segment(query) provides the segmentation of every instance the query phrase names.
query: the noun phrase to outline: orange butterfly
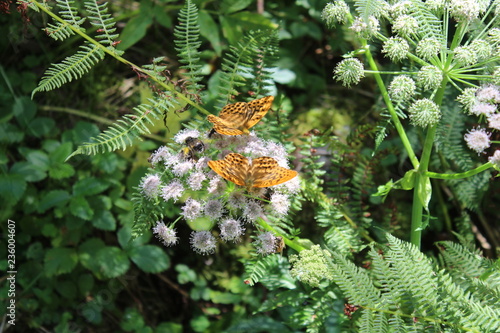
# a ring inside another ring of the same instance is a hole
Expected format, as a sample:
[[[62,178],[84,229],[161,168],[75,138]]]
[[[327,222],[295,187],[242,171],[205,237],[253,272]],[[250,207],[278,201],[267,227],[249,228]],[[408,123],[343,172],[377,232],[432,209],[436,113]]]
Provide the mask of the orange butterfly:
[[[248,190],[252,187],[267,187],[280,184],[290,180],[299,174],[295,171],[281,167],[275,159],[271,157],[261,157],[253,159],[251,165],[245,156],[235,153],[229,153],[222,160],[210,161],[208,163],[209,167],[223,178],[241,186],[245,186]]]
[[[218,117],[214,115],[208,115],[207,120],[214,124],[213,128],[217,133],[227,135],[236,135],[247,134],[249,133],[249,129],[259,122],[266,114],[270,108],[274,99],[273,95],[265,97],[248,102],[238,102],[224,106]]]

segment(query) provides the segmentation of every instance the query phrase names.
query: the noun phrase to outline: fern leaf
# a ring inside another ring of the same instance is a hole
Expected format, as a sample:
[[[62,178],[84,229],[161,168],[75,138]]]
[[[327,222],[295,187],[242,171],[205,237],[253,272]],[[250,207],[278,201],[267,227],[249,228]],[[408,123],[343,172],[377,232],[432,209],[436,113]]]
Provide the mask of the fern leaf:
[[[387,5],[385,1],[379,0],[357,0],[354,2],[356,10],[364,22],[368,22],[370,16],[378,17],[384,14]]]
[[[223,61],[219,89],[221,93],[217,103],[219,107],[229,104],[234,97],[242,93],[241,88],[247,87],[261,91],[265,91],[264,86],[269,83],[265,81],[258,83],[253,81],[269,76],[275,51],[274,34],[268,31],[259,31],[255,32],[251,32],[244,37],[243,41],[239,42],[236,47],[232,46]],[[252,88],[251,82],[255,84]],[[256,59],[260,60],[256,64]],[[258,75],[257,79],[254,75]]]
[[[56,0],[57,7],[59,8],[59,14],[64,21],[64,23],[58,22],[54,24],[47,23],[46,33],[52,38],[56,40],[63,40],[73,35],[74,35],[74,31],[68,26],[70,25],[77,29],[84,30],[81,26],[86,19],[78,16],[78,12],[72,0]]]
[[[106,130],[98,135],[97,137],[91,138],[89,142],[79,146],[77,150],[70,155],[68,159],[77,154],[84,154],[93,155],[102,152],[110,152],[119,149],[126,149],[127,146],[131,146],[136,138],[143,134],[150,134],[147,124],[153,125],[155,120],[161,119],[164,113],[168,111],[174,105],[164,97],[160,97],[154,100],[150,100],[151,104],[142,104],[134,108],[135,114],[126,115]]]
[[[86,10],[88,11],[88,15],[89,21],[91,25],[97,28],[98,35],[94,37],[111,50],[118,53],[118,54],[122,54],[122,52],[118,52],[114,47],[116,43],[115,39],[120,35],[115,33],[116,29],[114,20],[108,12],[107,4],[108,3],[104,2],[99,5],[97,0],[87,1],[84,2]]]
[[[447,35],[442,33],[442,23],[440,19],[434,15],[430,8],[424,1],[418,0],[411,0],[411,6],[409,6],[411,12],[413,17],[418,21],[419,27],[417,33],[422,38],[432,38],[436,40],[441,41],[446,45],[446,41],[442,37]]]
[[[58,64],[53,64],[45,73],[37,88],[33,90],[32,96],[39,91],[49,91],[58,88],[64,84],[80,78],[89,71],[96,64],[104,58],[104,52],[97,46],[89,43],[85,43],[76,54],[68,57]]]
[[[185,5],[181,10],[179,14],[179,22],[174,31],[176,50],[177,52],[178,50],[179,62],[184,65],[180,66],[188,71],[184,74],[190,83],[189,89],[192,93],[196,93],[204,87],[198,83],[202,79],[200,70],[202,66],[200,62],[200,53],[198,49],[201,45],[200,34],[200,28],[198,22],[198,10],[195,4],[188,0]]]

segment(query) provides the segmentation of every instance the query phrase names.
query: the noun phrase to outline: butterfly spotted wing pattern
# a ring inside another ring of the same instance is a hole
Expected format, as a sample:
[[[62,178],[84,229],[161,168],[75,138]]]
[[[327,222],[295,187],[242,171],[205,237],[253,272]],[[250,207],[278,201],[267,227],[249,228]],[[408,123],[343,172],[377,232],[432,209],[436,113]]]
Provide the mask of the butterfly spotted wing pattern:
[[[296,171],[288,169],[281,167],[275,159],[270,157],[260,157],[252,160],[251,172],[253,180],[252,187],[267,187],[277,185],[285,182],[292,179],[297,175]]]
[[[229,153],[224,159],[215,161],[209,161],[208,164],[210,168],[222,177],[238,185],[247,187],[248,190],[252,187],[267,187],[280,184],[292,179],[297,175],[296,171],[287,169],[279,166],[277,161],[273,158],[269,157],[262,157],[254,159],[250,165],[248,160],[245,156],[235,153]]]
[[[260,121],[266,114],[270,108],[274,99],[274,96],[268,96],[254,100],[248,103],[240,102],[226,105],[221,111],[218,117],[214,115],[208,115],[207,120],[214,124],[214,129],[217,133],[227,135],[235,135],[248,134],[248,130]]]
[[[209,167],[223,178],[241,186],[246,186],[245,184],[247,176],[250,170],[248,159],[244,156],[236,153],[231,153],[226,155],[224,159],[215,161],[209,161],[208,163]]]

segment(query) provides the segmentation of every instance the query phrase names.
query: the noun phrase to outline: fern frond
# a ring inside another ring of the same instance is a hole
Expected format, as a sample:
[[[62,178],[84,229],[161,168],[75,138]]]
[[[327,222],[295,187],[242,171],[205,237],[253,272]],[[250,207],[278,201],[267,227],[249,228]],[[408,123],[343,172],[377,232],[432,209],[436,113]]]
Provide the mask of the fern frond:
[[[77,154],[84,154],[93,155],[102,152],[110,152],[119,149],[126,149],[127,146],[131,146],[135,140],[141,135],[150,133],[147,124],[152,125],[154,124],[153,120],[157,120],[162,118],[164,113],[174,106],[169,100],[163,97],[159,97],[155,99],[150,99],[151,104],[142,104],[134,108],[135,114],[129,114],[125,116],[96,137],[90,139],[90,142],[84,144],[78,147],[78,149],[69,156],[68,159]]]
[[[198,22],[198,10],[195,4],[188,0],[185,5],[181,10],[179,14],[179,23],[174,30],[174,35],[176,38],[174,41],[179,58],[179,62],[184,65],[180,67],[188,71],[184,74],[190,83],[188,90],[192,93],[197,93],[204,87],[198,83],[202,79],[200,70],[203,66],[200,62],[200,53],[198,49],[201,45],[200,34],[200,28]]]
[[[163,212],[165,211],[164,202],[157,203],[147,199],[141,192],[139,188],[135,188],[133,196],[131,200],[133,204],[134,212],[134,223],[132,227],[132,238],[136,238],[142,235],[147,231],[151,229],[155,222],[163,218]]]
[[[84,2],[86,10],[88,11],[88,15],[89,21],[92,26],[96,27],[98,33],[95,37],[95,39],[99,40],[101,44],[107,45],[107,48],[122,55],[122,52],[118,52],[115,48],[115,39],[120,35],[115,33],[116,29],[114,20],[110,14],[108,14],[108,9],[106,1],[100,4],[99,5],[97,0],[93,0],[91,1],[86,1]]]
[[[440,19],[434,15],[430,8],[424,1],[418,0],[411,0],[411,6],[409,6],[410,12],[412,13],[412,17],[416,19],[419,25],[419,29],[415,32],[422,38],[432,38],[445,43],[447,42],[442,37],[447,35],[442,32],[442,23]]]
[[[66,23],[57,22],[54,24],[48,23],[46,30],[47,34],[52,38],[56,40],[63,40],[73,35],[74,35],[74,30],[70,29],[68,25],[72,26],[83,31],[85,30],[81,26],[86,19],[78,16],[78,11],[74,5],[74,1],[70,0],[56,0],[57,6],[59,9],[59,14]]]
[[[272,75],[274,72],[270,66],[278,60],[278,37],[276,32],[272,32],[263,42],[263,46],[258,52],[254,60],[250,74],[252,78],[250,90],[258,96],[262,96],[269,95],[270,91],[269,87],[269,83],[272,82]]]
[[[386,6],[386,2],[381,0],[355,0],[354,3],[357,12],[364,22],[368,22],[370,16],[379,17],[384,14]]]
[[[245,262],[245,283],[251,286],[258,282],[265,282],[273,289],[279,287],[293,288],[294,286],[293,280],[290,276],[288,271],[289,265],[287,260],[279,254],[272,254],[265,257],[261,257],[252,252],[253,258],[250,260]],[[272,271],[282,273],[275,275],[269,273]],[[285,274],[288,277],[283,280],[281,275]],[[285,268],[286,272],[282,269]]]
[[[91,68],[104,58],[104,53],[99,46],[89,43],[85,43],[76,54],[68,57],[58,64],[53,64],[45,73],[37,88],[33,89],[32,96],[39,91],[49,91],[58,88],[64,84],[80,78],[85,74],[89,72]]]
[[[234,97],[242,93],[242,87],[247,87],[261,91],[266,91],[262,88],[267,82],[262,80],[257,86],[252,87],[251,83],[256,79],[255,74],[262,76],[265,72],[261,70],[259,74],[253,70],[256,63],[256,59],[260,59],[258,66],[262,69],[266,68],[269,70],[272,66],[271,62],[274,58],[275,44],[271,41],[275,38],[273,33],[269,31],[253,31],[244,37],[243,41],[239,42],[236,47],[231,46],[229,51],[226,55],[221,66],[222,70],[220,78],[220,96],[216,103],[219,108],[230,103]]]

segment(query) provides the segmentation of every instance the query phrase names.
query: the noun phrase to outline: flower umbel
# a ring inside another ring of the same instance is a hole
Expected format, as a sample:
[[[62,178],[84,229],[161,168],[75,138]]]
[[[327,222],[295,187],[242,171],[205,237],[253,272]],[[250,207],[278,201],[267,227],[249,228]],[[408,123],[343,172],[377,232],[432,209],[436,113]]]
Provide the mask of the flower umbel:
[[[203,255],[211,254],[215,252],[216,244],[216,240],[214,236],[208,231],[194,231],[191,233],[190,242],[192,247],[194,251]]]
[[[328,262],[326,258],[330,256],[326,250],[322,250],[319,245],[314,245],[308,250],[302,250],[299,255],[290,255],[290,264],[292,264],[291,275],[312,286],[313,287],[318,287],[320,282],[324,279],[332,280],[333,276],[328,266]]]
[[[439,107],[432,100],[428,99],[417,100],[409,109],[409,115],[411,123],[416,126],[424,127],[436,125],[440,121],[441,113]]]
[[[155,227],[153,227],[153,233],[162,241],[165,246],[170,246],[175,245],[178,241],[178,236],[177,238],[175,229],[167,227],[162,221],[157,221],[157,223]]]
[[[356,58],[349,58],[341,61],[336,67],[334,71],[334,77],[337,81],[341,81],[344,86],[350,86],[353,84],[357,84],[364,76],[364,71],[363,64]]]
[[[486,149],[490,147],[490,138],[491,134],[487,133],[485,129],[473,129],[465,134],[464,138],[469,148],[475,151],[479,154],[483,152]]]

